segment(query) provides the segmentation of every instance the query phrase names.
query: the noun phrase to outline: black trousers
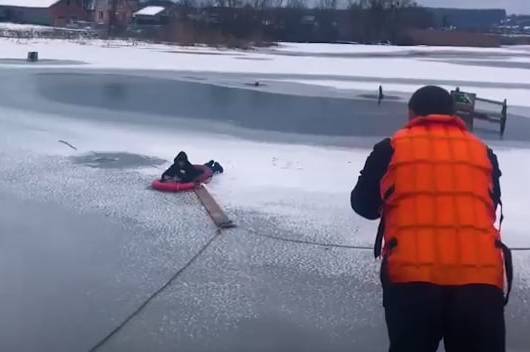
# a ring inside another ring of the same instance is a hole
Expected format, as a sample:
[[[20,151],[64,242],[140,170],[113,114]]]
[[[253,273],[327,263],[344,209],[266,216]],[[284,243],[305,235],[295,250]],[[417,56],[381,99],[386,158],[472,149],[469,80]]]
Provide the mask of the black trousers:
[[[471,285],[455,287],[444,287],[427,284],[387,284],[383,286],[385,314],[390,342],[390,352],[436,352],[440,342],[443,338],[446,352],[505,352],[505,337],[504,304],[503,292],[494,286],[482,285]]]

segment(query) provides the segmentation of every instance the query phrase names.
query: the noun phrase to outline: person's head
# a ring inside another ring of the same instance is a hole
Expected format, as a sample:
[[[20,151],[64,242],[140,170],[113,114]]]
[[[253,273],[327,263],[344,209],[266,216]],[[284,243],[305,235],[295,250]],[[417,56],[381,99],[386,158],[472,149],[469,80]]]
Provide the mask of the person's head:
[[[184,151],[180,151],[176,157],[175,157],[174,161],[177,165],[182,166],[183,166],[188,162],[188,158],[186,153]]]
[[[449,92],[441,87],[433,86],[425,86],[416,91],[412,96],[408,104],[409,112],[409,117],[411,120],[417,117],[432,115],[454,115],[454,102]]]

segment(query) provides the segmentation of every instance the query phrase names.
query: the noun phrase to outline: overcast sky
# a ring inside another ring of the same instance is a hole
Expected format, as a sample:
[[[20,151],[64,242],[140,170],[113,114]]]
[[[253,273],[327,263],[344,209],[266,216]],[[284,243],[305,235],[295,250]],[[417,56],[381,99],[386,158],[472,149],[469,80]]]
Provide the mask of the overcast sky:
[[[415,0],[420,4],[425,6],[442,7],[474,8],[505,8],[510,13],[519,13],[530,14],[530,0]]]

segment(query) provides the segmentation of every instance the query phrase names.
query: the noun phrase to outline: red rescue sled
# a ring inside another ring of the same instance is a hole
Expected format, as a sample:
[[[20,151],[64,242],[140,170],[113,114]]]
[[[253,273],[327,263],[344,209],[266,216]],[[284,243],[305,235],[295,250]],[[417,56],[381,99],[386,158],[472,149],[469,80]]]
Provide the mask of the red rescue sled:
[[[212,179],[213,173],[209,167],[202,165],[193,165],[197,169],[203,173],[193,182],[184,183],[180,182],[163,182],[160,180],[156,180],[152,182],[152,188],[159,191],[166,192],[178,192],[189,191],[195,189],[199,184],[203,183],[207,183]]]

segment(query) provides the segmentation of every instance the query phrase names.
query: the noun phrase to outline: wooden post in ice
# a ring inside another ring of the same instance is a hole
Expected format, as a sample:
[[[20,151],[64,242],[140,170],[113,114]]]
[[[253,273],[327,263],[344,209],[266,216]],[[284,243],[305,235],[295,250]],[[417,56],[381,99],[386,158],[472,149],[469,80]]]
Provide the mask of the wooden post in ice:
[[[381,105],[381,103],[384,98],[383,89],[382,85],[379,86],[378,101],[378,105]]]
[[[501,114],[500,127],[500,133],[501,139],[504,135],[505,129],[506,128],[507,114],[507,110],[508,106],[507,103],[507,99],[504,99],[502,106]]]
[[[27,57],[27,61],[30,62],[37,62],[38,60],[38,52],[36,52],[30,51],[32,52],[28,52]]]

